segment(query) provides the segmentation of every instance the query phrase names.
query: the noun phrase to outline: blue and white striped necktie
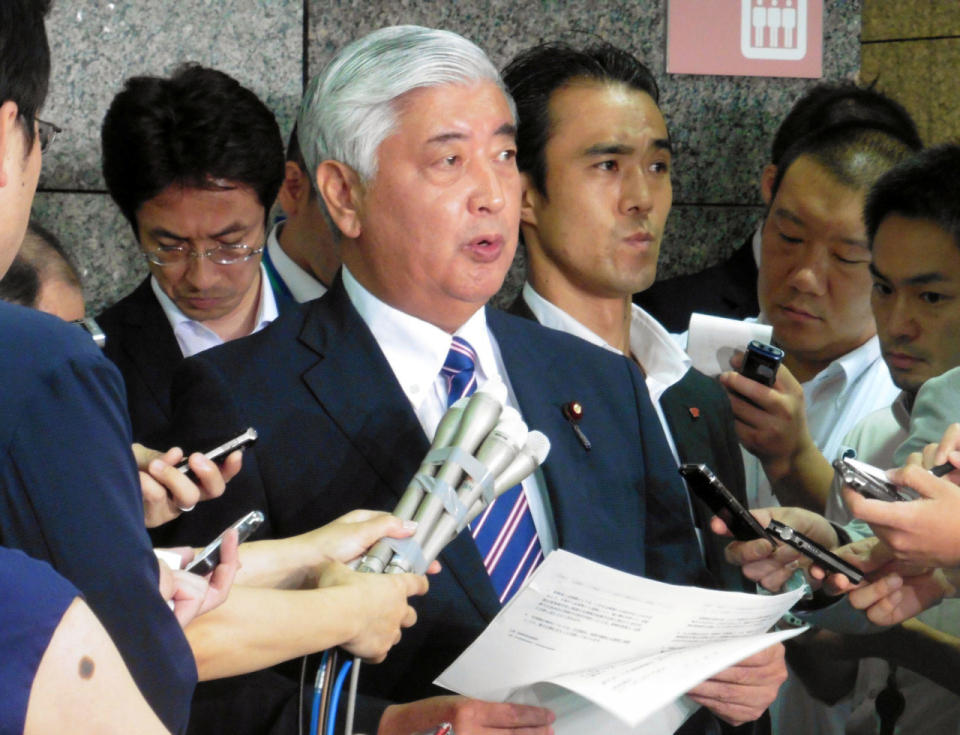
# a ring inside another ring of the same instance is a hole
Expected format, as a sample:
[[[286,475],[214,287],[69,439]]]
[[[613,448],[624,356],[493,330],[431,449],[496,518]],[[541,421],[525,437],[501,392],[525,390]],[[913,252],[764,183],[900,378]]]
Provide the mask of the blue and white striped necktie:
[[[519,483],[505,492],[471,524],[471,532],[501,603],[505,603],[521,586],[543,559],[542,551],[525,494]],[[470,396],[477,387],[475,371],[476,353],[467,341],[455,336],[441,372],[447,382],[449,407],[463,396]]]

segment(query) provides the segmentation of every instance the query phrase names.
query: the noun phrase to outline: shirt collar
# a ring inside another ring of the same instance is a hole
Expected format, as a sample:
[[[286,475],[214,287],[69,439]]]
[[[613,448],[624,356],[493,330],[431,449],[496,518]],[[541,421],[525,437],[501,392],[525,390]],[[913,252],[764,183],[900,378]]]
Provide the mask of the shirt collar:
[[[760,264],[762,249],[762,232],[764,224],[764,220],[762,219],[754,233],[752,238],[751,247],[755,263],[758,269]]]
[[[682,378],[691,367],[691,359],[676,343],[662,325],[636,304],[631,304],[630,348],[633,355],[643,368],[646,375],[646,381],[653,400],[657,400],[664,391]],[[541,325],[563,331],[618,354],[623,354],[594,332],[561,309],[538,294],[528,281],[523,287],[522,296]]]
[[[319,298],[326,293],[327,287],[311,274],[302,268],[290,258],[280,245],[277,234],[284,223],[277,223],[271,230],[267,239],[267,250],[274,267],[296,301],[302,303]]]
[[[186,316],[166,294],[161,288],[155,277],[151,274],[150,285],[171,327],[185,357],[189,357],[207,348],[223,344],[223,340],[212,330],[199,321],[193,320]],[[255,325],[251,333],[258,331],[278,317],[278,311],[274,295],[271,288],[262,262],[260,268],[260,291]]]
[[[811,379],[807,384],[814,385],[825,380],[842,377],[844,386],[845,387],[851,384],[878,360],[882,359],[878,336],[874,335],[862,345],[836,359],[823,370]]]
[[[845,386],[849,385],[881,358],[881,350],[878,337],[875,335],[860,346],[837,358],[812,378],[803,384],[804,387],[816,385],[822,381],[842,376]],[[757,317],[749,317],[744,320],[764,324],[770,324],[765,315],[762,311]]]
[[[358,282],[346,266],[342,266],[341,270],[344,287],[351,302],[372,333],[412,406],[417,410],[426,398],[444,363],[450,348],[453,335],[434,325],[397,309],[379,299]],[[494,352],[487,326],[485,309],[480,308],[454,333],[470,343],[477,355],[477,381],[481,386],[488,377],[498,375]]]
[[[909,431],[911,407],[915,396],[905,391],[901,391],[891,406],[893,415],[900,427],[905,431]]]

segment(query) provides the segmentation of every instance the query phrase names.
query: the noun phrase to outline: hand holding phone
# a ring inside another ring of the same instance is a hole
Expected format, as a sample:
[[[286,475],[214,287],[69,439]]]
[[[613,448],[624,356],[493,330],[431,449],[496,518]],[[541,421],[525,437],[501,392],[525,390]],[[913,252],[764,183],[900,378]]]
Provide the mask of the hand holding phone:
[[[255,509],[237,521],[222,533],[202,550],[184,569],[189,572],[203,576],[212,572],[220,562],[220,547],[226,532],[232,529],[236,529],[238,534],[238,544],[243,542],[264,522],[264,513]]]
[[[856,584],[862,579],[862,573],[856,568],[811,539],[783,523],[773,519],[765,529],[704,464],[682,464],[679,471],[688,482],[692,491],[697,494],[726,525],[737,540],[748,541],[766,537],[774,546],[784,542],[810,559],[829,573],[843,573]]]
[[[909,501],[915,498],[916,494],[908,488],[893,483],[888,480],[885,472],[876,467],[849,457],[844,457],[833,462],[834,469],[844,483],[866,497],[885,501],[898,502]]]
[[[252,426],[236,437],[215,448],[204,453],[204,457],[213,462],[222,459],[232,452],[238,449],[242,449],[253,444],[258,439],[258,433]],[[185,474],[191,473],[188,463],[190,457],[185,457],[181,462],[177,464],[177,469],[181,472]]]

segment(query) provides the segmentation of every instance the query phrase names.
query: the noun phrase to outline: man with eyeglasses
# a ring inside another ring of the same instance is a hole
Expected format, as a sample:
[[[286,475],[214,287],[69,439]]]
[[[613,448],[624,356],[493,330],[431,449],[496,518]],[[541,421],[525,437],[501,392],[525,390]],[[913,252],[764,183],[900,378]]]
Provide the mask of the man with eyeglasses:
[[[140,77],[130,78],[109,107],[102,129],[104,175],[110,194],[131,225],[151,275],[135,290],[97,318],[107,337],[106,354],[118,365],[125,379],[134,439],[147,443],[168,424],[172,373],[181,360],[215,345],[254,333],[278,316],[278,302],[261,264],[266,236],[266,220],[284,177],[284,145],[274,116],[255,94],[222,72],[189,64],[178,69],[170,78]]]

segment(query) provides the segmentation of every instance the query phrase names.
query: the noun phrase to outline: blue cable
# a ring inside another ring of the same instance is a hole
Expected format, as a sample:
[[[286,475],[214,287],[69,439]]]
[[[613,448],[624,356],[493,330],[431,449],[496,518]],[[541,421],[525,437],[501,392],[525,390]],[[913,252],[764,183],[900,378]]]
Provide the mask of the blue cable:
[[[319,725],[319,715],[322,693],[322,680],[321,673],[326,667],[329,656],[329,650],[323,652],[315,681],[314,691],[311,708],[309,735],[318,735]]]
[[[348,660],[340,670],[332,691],[330,706],[330,714],[327,725],[327,731],[326,735],[334,735],[336,718],[340,698],[346,676],[349,672],[354,661]]]

